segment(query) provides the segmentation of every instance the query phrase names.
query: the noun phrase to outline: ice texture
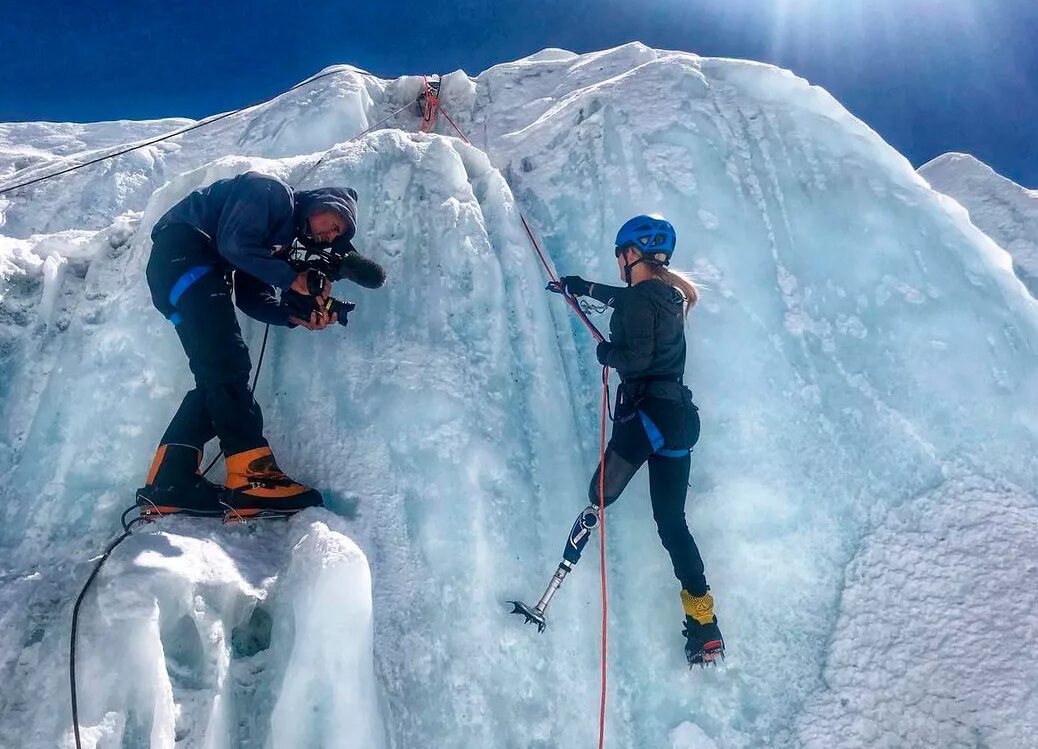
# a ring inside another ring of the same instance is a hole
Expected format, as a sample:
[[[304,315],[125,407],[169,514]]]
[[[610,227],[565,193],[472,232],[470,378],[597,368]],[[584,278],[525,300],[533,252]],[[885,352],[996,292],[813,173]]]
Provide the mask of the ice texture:
[[[953,198],[968,211],[971,222],[987,234],[1013,257],[1014,269],[1033,295],[1038,296],[1038,190],[1027,189],[995,172],[992,168],[968,154],[947,153],[920,167],[918,171],[936,190]]]
[[[616,283],[611,237],[623,219],[650,210],[668,215],[680,236],[675,262],[701,280],[703,300],[690,317],[688,379],[704,419],[686,509],[705,560],[729,654],[723,668],[689,671],[683,660],[678,586],[654,529],[643,475],[607,513],[610,634],[608,747],[1026,746],[1037,742],[1033,685],[1038,677],[1038,606],[1032,593],[1038,523],[1038,305],[1013,274],[1009,255],[914,173],[909,163],[822,90],[774,66],[630,46],[580,56],[553,49],[470,76],[444,75],[441,100],[473,142],[465,145],[442,119],[435,134],[421,136],[410,108],[377,132],[347,144],[353,134],[415,99],[421,77],[382,81],[351,67],[207,129],[0,199],[0,746],[70,746],[66,651],[71,601],[143,477],[158,437],[191,379],[173,328],[151,308],[143,277],[153,222],[190,189],[254,168],[309,186],[348,183],[362,196],[357,245],[387,267],[385,289],[336,288],[359,304],[346,332],[273,331],[257,393],[276,455],[289,473],[324,490],[329,506],[283,523],[242,528],[175,518],[130,537],[114,554],[82,612],[82,720],[89,747],[591,747],[597,738],[599,597],[597,555],[588,553],[555,600],[544,636],[506,614],[505,599],[538,597],[554,567],[596,461],[599,375],[591,340],[545,283],[517,216],[523,209],[559,271]],[[5,127],[0,164],[31,151],[37,160],[5,182],[155,133],[155,124],[120,123],[119,137],[81,126]],[[263,326],[242,322],[255,357]]]

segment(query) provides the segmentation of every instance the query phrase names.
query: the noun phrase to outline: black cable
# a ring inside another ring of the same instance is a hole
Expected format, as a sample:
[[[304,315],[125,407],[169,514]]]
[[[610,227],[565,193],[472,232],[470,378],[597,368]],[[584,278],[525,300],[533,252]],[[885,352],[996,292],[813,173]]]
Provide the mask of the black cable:
[[[265,99],[243,106],[231,111],[208,118],[181,129],[164,134],[106,155],[97,157],[82,163],[14,185],[0,189],[1,195],[90,166],[198,129],[238,114],[244,111],[267,103],[285,94],[326,77],[344,72],[340,70],[333,70],[318,75]]]
[[[268,340],[270,325],[269,323],[266,325],[260,353],[257,364],[252,383],[250,387],[250,394],[254,394],[259,375],[261,369]],[[206,476],[212,469],[218,461],[223,455],[223,451],[220,451],[200,475]]]
[[[136,520],[128,522],[126,517],[131,513],[140,509],[140,505],[135,502],[135,504],[127,508],[122,514],[120,521],[122,527],[124,531],[128,531],[136,521]]]
[[[81,749],[81,741],[78,716],[78,706],[76,680],[76,644],[78,629],[78,618],[81,605],[91,585],[99,573],[101,568],[112,552],[120,543],[130,536],[136,524],[143,522],[143,518],[138,518],[123,526],[125,530],[113,541],[109,545],[98,560],[75,602],[73,610],[70,640],[70,663],[69,667],[71,702],[76,749]]]
[[[250,387],[250,392],[254,392],[257,384],[258,378],[263,361],[267,345],[270,327],[269,322],[265,328],[264,336],[262,341],[260,354],[258,358],[256,370],[254,376],[253,381]]]

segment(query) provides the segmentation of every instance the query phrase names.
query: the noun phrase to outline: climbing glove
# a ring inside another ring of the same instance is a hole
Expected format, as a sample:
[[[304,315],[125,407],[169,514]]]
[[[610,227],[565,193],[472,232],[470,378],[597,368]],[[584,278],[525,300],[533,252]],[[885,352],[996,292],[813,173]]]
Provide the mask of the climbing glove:
[[[601,341],[596,348],[596,356],[600,364],[604,366],[608,366],[608,356],[615,347],[615,344],[608,341]]]
[[[560,279],[560,283],[563,289],[572,296],[585,296],[589,295],[591,284],[592,283],[576,275],[564,276]]]

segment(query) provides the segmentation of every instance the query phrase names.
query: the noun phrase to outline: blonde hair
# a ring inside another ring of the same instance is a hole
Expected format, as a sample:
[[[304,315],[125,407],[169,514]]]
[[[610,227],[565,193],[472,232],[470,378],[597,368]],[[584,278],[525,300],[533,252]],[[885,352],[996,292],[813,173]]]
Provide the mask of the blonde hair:
[[[699,293],[696,285],[691,276],[681,270],[671,269],[664,266],[654,266],[655,277],[676,289],[684,300],[684,313],[686,317],[698,301]]]
[[[659,260],[647,255],[634,245],[623,249],[633,251],[636,257],[646,259],[655,277],[677,290],[683,299],[684,314],[685,318],[698,301],[699,297],[699,292],[696,284],[690,275],[685,271],[668,268],[660,263],[666,256],[659,252]]]

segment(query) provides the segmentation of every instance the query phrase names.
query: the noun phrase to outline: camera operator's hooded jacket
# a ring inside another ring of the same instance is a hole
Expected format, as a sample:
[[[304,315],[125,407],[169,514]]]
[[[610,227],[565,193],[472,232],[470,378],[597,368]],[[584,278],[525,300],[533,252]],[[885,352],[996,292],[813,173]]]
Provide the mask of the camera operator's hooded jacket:
[[[152,231],[153,240],[172,227],[191,227],[206,241],[178,243],[177,251],[169,258],[151,258],[148,269],[149,281],[157,306],[169,316],[174,310],[166,310],[159,304],[187,270],[207,266],[224,275],[236,270],[243,274],[235,285],[237,305],[247,314],[262,321],[283,325],[288,324],[284,310],[276,309],[272,287],[288,290],[298,274],[284,259],[274,256],[275,250],[288,246],[297,238],[307,242],[309,232],[308,219],[315,212],[332,211],[344,218],[344,238],[351,239],[356,232],[357,194],[353,189],[330,187],[295,192],[281,180],[273,176],[251,171],[232,178],[220,180],[192,192],[163,215]]]

